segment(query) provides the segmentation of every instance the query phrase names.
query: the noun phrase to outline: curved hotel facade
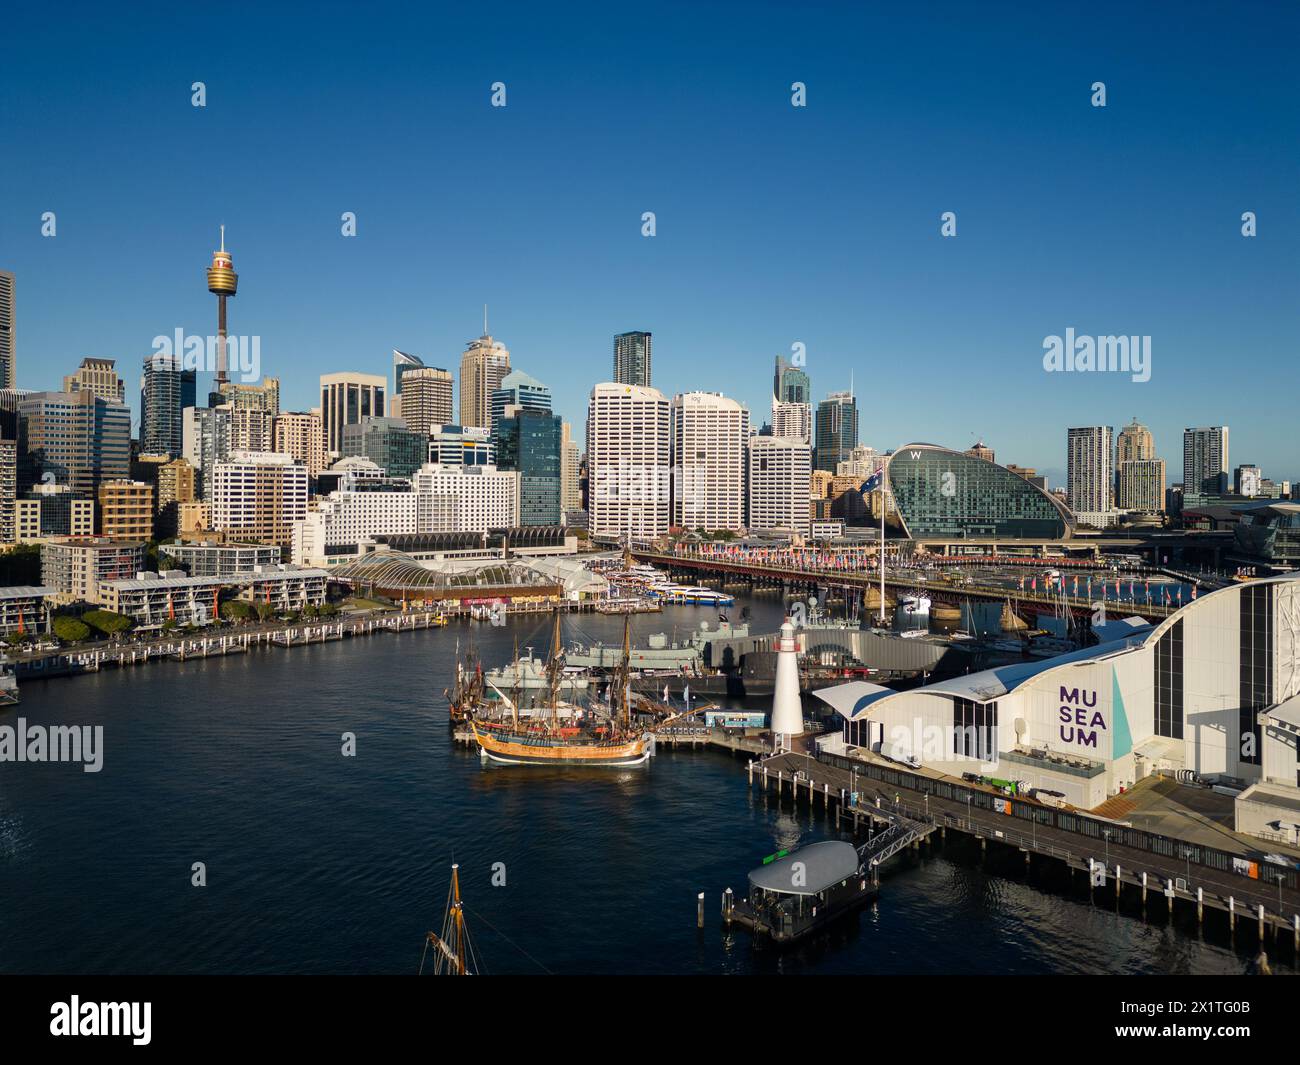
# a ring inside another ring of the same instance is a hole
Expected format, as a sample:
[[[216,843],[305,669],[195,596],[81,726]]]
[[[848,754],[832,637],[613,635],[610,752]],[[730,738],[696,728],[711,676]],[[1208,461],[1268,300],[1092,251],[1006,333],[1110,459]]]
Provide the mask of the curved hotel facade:
[[[912,539],[950,539],[984,538],[1058,540],[1070,538],[1075,524],[1074,516],[1063,503],[1024,478],[988,460],[931,444],[909,444],[894,451],[886,466],[887,481],[904,533]]]

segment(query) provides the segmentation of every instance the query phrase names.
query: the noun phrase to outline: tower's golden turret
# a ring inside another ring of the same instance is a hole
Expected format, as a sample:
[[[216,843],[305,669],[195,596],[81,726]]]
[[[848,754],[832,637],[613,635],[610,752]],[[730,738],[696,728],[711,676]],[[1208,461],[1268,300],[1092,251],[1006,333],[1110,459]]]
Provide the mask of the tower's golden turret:
[[[224,246],[224,226],[221,226],[221,248],[213,253],[212,263],[207,272],[208,286],[210,292],[220,295],[235,296],[237,289],[238,277],[233,268],[233,259]]]

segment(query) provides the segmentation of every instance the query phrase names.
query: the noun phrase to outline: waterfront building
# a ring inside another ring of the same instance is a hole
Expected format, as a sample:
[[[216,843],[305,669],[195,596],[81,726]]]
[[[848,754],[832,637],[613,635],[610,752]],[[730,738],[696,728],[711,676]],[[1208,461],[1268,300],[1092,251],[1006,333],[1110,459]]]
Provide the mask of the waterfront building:
[[[749,413],[743,405],[718,393],[690,392],[674,396],[670,412],[670,461],[672,472],[671,525],[692,530],[740,532],[744,530],[745,448],[750,436]]]
[[[344,427],[342,450],[344,457],[362,456],[368,458],[393,478],[408,478],[427,461],[429,445],[428,435],[410,430],[403,418],[377,417],[372,416]]]
[[[931,444],[909,444],[894,451],[885,466],[887,493],[894,503],[904,534],[914,539],[957,540],[975,538],[1058,540],[1071,536],[1075,518],[1063,502],[1002,466]]]
[[[1229,457],[1229,427],[1213,427],[1186,428],[1184,432],[1183,449],[1183,475],[1184,497],[1188,504],[1199,501],[1204,498],[1225,495],[1228,485]]]
[[[154,535],[154,486],[146,482],[126,479],[104,482],[99,486],[97,500],[98,535],[119,541],[152,540]]]
[[[73,392],[39,392],[27,394],[18,401],[19,429],[19,489],[24,490],[40,482],[65,485],[77,493],[93,497],[101,481],[129,478],[131,410],[124,404],[105,400],[89,391]]]
[[[181,454],[183,446],[183,410],[196,405],[196,371],[183,369],[183,358],[179,355],[153,354],[145,357],[140,399],[141,419],[140,437],[142,451],[154,454],[166,454],[173,457]]]
[[[754,436],[749,439],[747,448],[746,487],[747,510],[745,523],[749,530],[773,530],[806,537],[810,534],[810,503],[808,487],[811,470],[811,447],[806,443],[793,438]]]
[[[587,423],[588,500],[589,528],[592,536],[646,540],[667,534],[670,522],[670,404],[656,388],[603,382],[593,388],[589,400]]]
[[[561,507],[565,514],[582,510],[582,496],[580,476],[581,460],[579,446],[572,438],[572,425],[565,421],[562,425],[561,454]]]
[[[308,476],[306,467],[295,462],[291,456],[277,453],[232,451],[228,460],[217,464],[214,470],[211,502],[212,528],[232,538],[284,545],[291,544],[294,523],[303,520],[307,514]]]
[[[1067,429],[1067,503],[1080,522],[1101,527],[1113,523],[1112,489],[1113,485],[1112,458],[1112,428],[1108,426],[1087,426]]]
[[[395,409],[395,413],[401,416],[411,430],[428,435],[435,427],[452,423],[456,417],[453,404],[453,375],[445,369],[421,366],[417,368],[406,367],[398,378],[402,392],[394,399],[400,401],[400,408]]]
[[[1202,779],[1231,778],[1250,786],[1236,800],[1237,830],[1296,844],[1295,810],[1300,804],[1296,736],[1300,723],[1300,575],[1293,573],[1206,592],[1153,626],[1134,618],[1101,627],[1100,644],[1053,658],[1000,667],[900,692],[863,682],[837,686],[817,693],[846,720],[841,742],[848,748],[878,749],[883,742],[952,777],[968,772],[1044,788],[1083,810],[1091,809],[1150,775],[1190,770]]]
[[[510,371],[510,353],[506,347],[487,333],[485,316],[485,334],[468,343],[460,364],[460,397],[459,412],[460,424],[466,427],[491,428],[491,396]]]
[[[143,571],[130,578],[104,581],[99,584],[97,602],[106,609],[131,617],[139,628],[160,627],[170,622],[179,625],[209,625],[218,616],[221,592],[234,587],[240,600],[272,606],[277,612],[301,611],[309,606],[319,606],[324,603],[329,576],[325,570],[276,564],[232,577],[193,576],[176,569],[157,573]]]
[[[98,586],[105,581],[126,579],[143,570],[145,561],[145,543],[116,541],[101,537],[90,536],[50,539],[41,544],[41,583],[54,589],[54,598],[61,604],[80,601],[97,602]]]
[[[386,377],[371,374],[343,372],[320,375],[322,427],[326,450],[334,456],[342,454],[344,426],[358,424],[365,417],[382,417],[386,415]]]
[[[652,387],[652,334],[644,331],[633,331],[614,336],[614,354],[613,379],[616,383],[647,388]]]
[[[272,450],[293,456],[294,460],[306,467],[310,478],[315,478],[328,466],[322,422],[319,411],[314,409],[307,412],[291,412],[279,414],[272,421]]]
[[[1146,459],[1130,459],[1119,463],[1118,476],[1118,506],[1123,510],[1145,513],[1158,513],[1163,510],[1165,499],[1165,464],[1161,459],[1150,458]]]
[[[429,434],[428,461],[433,464],[468,466],[491,465],[495,463],[495,451],[489,429],[485,427],[465,426],[447,424],[434,426]]]
[[[278,545],[221,542],[203,543],[190,543],[178,542],[159,545],[158,552],[161,566],[165,560],[169,569],[179,568],[192,577],[229,578],[253,573],[260,568],[274,567],[280,563],[282,550]]]
[[[196,471],[196,488],[201,499],[211,499],[213,475],[217,465],[227,460],[231,452],[232,424],[232,410],[227,404],[215,407],[189,407],[183,412],[182,427],[182,455]]]
[[[816,417],[816,433],[814,457],[815,468],[833,473],[840,462],[845,461],[858,442],[858,415],[855,398],[850,391],[831,392],[818,406]]]
[[[561,522],[563,420],[547,410],[524,408],[511,404],[495,426],[497,465],[502,470],[513,470],[519,474],[519,523],[523,526],[558,526]]]
[[[17,634],[34,634],[46,632],[49,627],[49,600],[56,595],[56,590],[47,586],[0,586],[0,637],[7,637]]]
[[[115,371],[115,360],[110,358],[85,357],[82,361],[77,371],[63,378],[63,391],[69,393],[88,391],[107,401],[121,403],[125,397],[125,382]]]

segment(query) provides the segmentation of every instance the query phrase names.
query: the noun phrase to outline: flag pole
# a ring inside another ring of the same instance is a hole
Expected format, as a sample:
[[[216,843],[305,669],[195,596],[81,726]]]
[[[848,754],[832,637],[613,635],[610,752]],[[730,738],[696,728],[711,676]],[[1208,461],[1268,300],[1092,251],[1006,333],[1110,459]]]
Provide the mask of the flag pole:
[[[885,510],[884,465],[883,462],[880,472],[881,477],[880,486],[880,546],[879,550],[880,556],[880,608],[879,619],[883,627],[885,620]]]

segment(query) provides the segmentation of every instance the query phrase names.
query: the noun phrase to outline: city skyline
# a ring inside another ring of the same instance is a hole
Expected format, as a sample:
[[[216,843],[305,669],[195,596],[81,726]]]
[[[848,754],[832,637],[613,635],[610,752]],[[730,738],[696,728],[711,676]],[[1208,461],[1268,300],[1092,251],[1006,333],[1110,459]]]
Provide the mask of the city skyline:
[[[233,66],[176,43],[199,39],[210,22],[184,14],[162,50],[152,30],[114,28],[69,44],[70,80],[21,55],[0,76],[13,107],[13,155],[31,164],[0,176],[0,268],[16,274],[17,387],[51,389],[86,356],[113,357],[124,371],[146,355],[154,335],[213,332],[212,298],[199,275],[224,223],[243,283],[229,313],[231,334],[262,337],[262,371],[285,382],[284,409],[309,409],[321,373],[385,374],[394,347],[454,371],[485,301],[515,364],[552,387],[556,411],[580,429],[591,386],[610,379],[611,337],[638,328],[655,334],[654,384],[666,394],[719,390],[766,420],[772,359],[803,343],[815,402],[856,382],[864,442],[884,450],[918,438],[961,450],[983,437],[1004,457],[1064,482],[1067,425],[1145,422],[1169,462],[1186,426],[1233,424],[1235,450],[1276,479],[1300,480],[1300,465],[1275,383],[1290,373],[1297,268],[1284,251],[1300,222],[1289,184],[1298,149],[1276,133],[1295,106],[1281,36],[1190,20],[1177,73],[1195,63],[1199,79],[1174,78],[1151,41],[1162,30],[1155,14],[1126,15],[1123,43],[1111,41],[1107,9],[1086,19],[1054,14],[1040,38],[995,39],[1000,15],[891,23],[904,64],[875,40],[865,70],[832,61],[871,29],[869,15],[813,13],[774,46],[772,7],[739,33],[746,60],[725,57],[702,80],[672,12],[648,28],[610,15],[603,35],[654,49],[659,63],[634,83],[612,79],[599,49],[538,25],[526,10],[493,59],[464,70],[438,70],[438,51],[485,29],[472,14],[453,15],[441,42],[418,16],[408,16],[411,41],[430,51],[415,64],[401,62],[408,44],[362,30],[341,77],[316,86],[304,59],[260,63],[295,32],[320,45],[323,32],[272,13]],[[1043,340],[1067,332],[1152,336],[1152,378],[1043,372]],[[556,148],[541,164],[470,179],[419,165],[445,153],[533,153]],[[412,148],[419,181],[362,162],[375,139],[415,122],[438,146]],[[203,181],[215,142],[233,159],[258,159],[258,180]],[[554,85],[523,44],[534,30],[581,74]],[[83,102],[98,76],[124,80],[108,130]],[[637,170],[607,182],[596,158],[630,151],[649,137],[657,147]],[[163,137],[175,147],[173,164],[139,182],[136,158]],[[396,48],[380,85],[360,76],[382,46]],[[1075,46],[1067,63],[1039,46],[1068,31]],[[72,160],[94,151],[105,161],[93,182]],[[301,141],[282,146],[269,136],[280,124],[301,130]],[[1110,89],[1105,109],[1089,103],[1096,80]],[[1241,235],[1244,211],[1258,216],[1259,237]],[[493,82],[506,84],[508,106],[490,106]],[[191,84],[205,81],[206,107],[191,107]],[[795,81],[807,84],[807,107],[790,106]],[[955,212],[957,236],[939,235],[943,212]],[[58,235],[42,237],[42,212],[55,212]],[[357,237],[341,236],[341,215],[355,212]],[[687,158],[700,169],[698,181],[675,178]],[[1264,158],[1236,159],[1239,144],[1255,144]],[[641,236],[645,211],[655,211],[656,236]],[[65,136],[49,144],[42,123],[58,122]],[[811,164],[832,152],[831,175]],[[17,14],[19,37],[34,16]]]

